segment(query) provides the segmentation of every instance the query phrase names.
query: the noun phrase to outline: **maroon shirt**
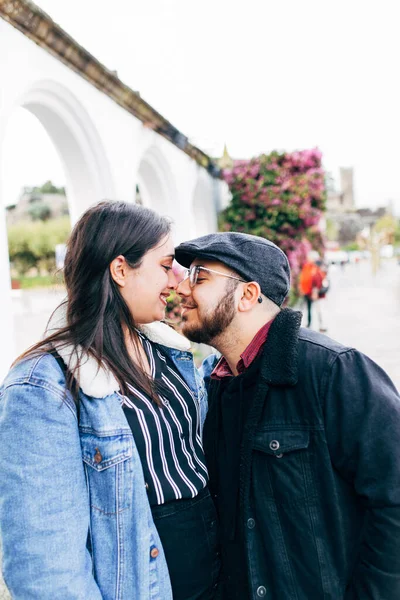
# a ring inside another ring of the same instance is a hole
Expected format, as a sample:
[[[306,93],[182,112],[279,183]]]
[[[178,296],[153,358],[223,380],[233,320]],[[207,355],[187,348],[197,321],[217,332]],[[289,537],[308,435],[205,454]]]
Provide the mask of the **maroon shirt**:
[[[243,373],[250,365],[260,353],[267,338],[270,327],[274,319],[272,319],[263,326],[256,334],[250,343],[243,352],[236,368],[239,374]],[[211,374],[211,378],[214,379],[220,380],[227,376],[232,377],[233,374],[225,358],[222,356]]]

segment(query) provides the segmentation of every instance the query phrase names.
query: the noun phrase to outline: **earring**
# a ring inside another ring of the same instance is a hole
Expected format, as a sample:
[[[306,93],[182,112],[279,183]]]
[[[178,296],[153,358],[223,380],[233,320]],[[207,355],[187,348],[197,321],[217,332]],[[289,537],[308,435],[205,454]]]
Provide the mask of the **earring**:
[[[260,303],[260,305],[263,301],[262,297],[260,295],[258,298],[258,303]]]

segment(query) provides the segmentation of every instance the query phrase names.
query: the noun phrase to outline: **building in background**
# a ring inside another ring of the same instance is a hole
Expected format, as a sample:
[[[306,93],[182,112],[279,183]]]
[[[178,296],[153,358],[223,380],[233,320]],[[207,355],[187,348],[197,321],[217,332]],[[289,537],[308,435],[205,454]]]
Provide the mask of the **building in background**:
[[[49,181],[42,186],[31,188],[25,187],[22,192],[17,203],[6,207],[6,218],[7,226],[11,226],[24,221],[33,221],[40,220],[45,221],[51,219],[69,215],[68,202],[64,188],[57,188]]]
[[[337,191],[332,183],[329,187],[327,202],[326,208],[328,215],[336,215],[345,213],[354,212],[355,208],[354,197],[354,175],[353,168],[342,168],[340,170],[340,191]]]
[[[354,244],[357,240],[366,245],[372,229],[381,217],[391,214],[392,209],[390,203],[385,207],[380,207],[375,210],[368,208],[356,208],[354,188],[354,169],[351,167],[342,167],[340,170],[340,190],[336,189],[331,178],[328,183],[328,194],[326,208],[326,228],[328,237],[332,240],[338,241],[342,245]]]

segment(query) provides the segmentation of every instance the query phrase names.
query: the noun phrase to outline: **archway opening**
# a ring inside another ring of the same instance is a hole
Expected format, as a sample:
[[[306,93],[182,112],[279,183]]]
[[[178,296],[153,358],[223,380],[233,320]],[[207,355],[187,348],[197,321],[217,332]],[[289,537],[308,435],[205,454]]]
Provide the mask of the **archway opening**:
[[[12,338],[9,349],[0,354],[0,367],[4,374],[4,369],[18,354],[41,336],[48,319],[53,309],[65,295],[65,291],[51,279],[53,267],[62,267],[63,249],[58,247],[58,264],[55,264],[58,243],[62,244],[68,236],[70,227],[84,210],[94,203],[106,197],[113,197],[113,187],[108,163],[101,141],[87,112],[69,91],[56,82],[44,81],[35,85],[18,100],[13,111],[7,117],[0,141],[0,165],[3,176],[0,182],[0,197],[2,205],[15,205],[14,209],[7,210],[9,220],[16,220],[17,212],[26,212],[19,232],[12,241],[8,235],[11,258],[11,274],[16,278],[31,277],[31,281],[45,276],[48,270],[50,289],[45,287],[25,289],[26,278],[20,290],[11,291],[11,300],[7,302],[8,324],[5,316],[1,321],[8,337]],[[9,274],[8,261],[3,249],[0,286],[2,294],[7,295]],[[18,244],[23,236],[29,236],[29,229],[34,230],[31,236],[34,252],[20,247],[21,252],[14,252],[12,245]],[[64,218],[64,231],[53,231],[47,235],[42,230],[54,218]],[[7,184],[7,173],[18,173],[23,178],[30,169],[34,171],[27,179],[16,178]],[[26,193],[21,208],[17,209],[22,199],[9,191],[21,187]],[[29,128],[20,125],[29,122]],[[50,201],[46,192],[53,196]],[[42,237],[37,233],[40,228]],[[14,318],[10,319],[10,310]]]
[[[145,153],[140,162],[137,176],[136,201],[140,201],[143,205],[151,208],[161,214],[174,218],[174,197],[176,193],[171,171],[161,152],[156,148],[152,148]]]
[[[71,222],[66,184],[66,175],[60,156],[47,131],[36,116],[25,108],[17,107],[8,120],[2,147],[2,201],[5,211],[12,290],[11,295],[14,329],[14,351],[17,355],[40,338],[52,311],[65,295],[62,283],[62,277],[58,271],[62,267],[66,241],[71,228]]]
[[[193,216],[192,233],[193,237],[197,237],[215,232],[217,229],[217,221],[216,210],[213,198],[213,182],[210,177],[202,173],[200,173],[198,181],[193,194],[192,209]]]

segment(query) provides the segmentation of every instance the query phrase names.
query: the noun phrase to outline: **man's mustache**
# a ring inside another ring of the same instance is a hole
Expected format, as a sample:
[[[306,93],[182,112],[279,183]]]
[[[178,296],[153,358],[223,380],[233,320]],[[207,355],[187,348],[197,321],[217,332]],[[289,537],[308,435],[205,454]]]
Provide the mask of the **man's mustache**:
[[[196,308],[198,306],[195,304],[190,304],[181,302],[181,308],[188,308],[188,309],[192,308]]]

